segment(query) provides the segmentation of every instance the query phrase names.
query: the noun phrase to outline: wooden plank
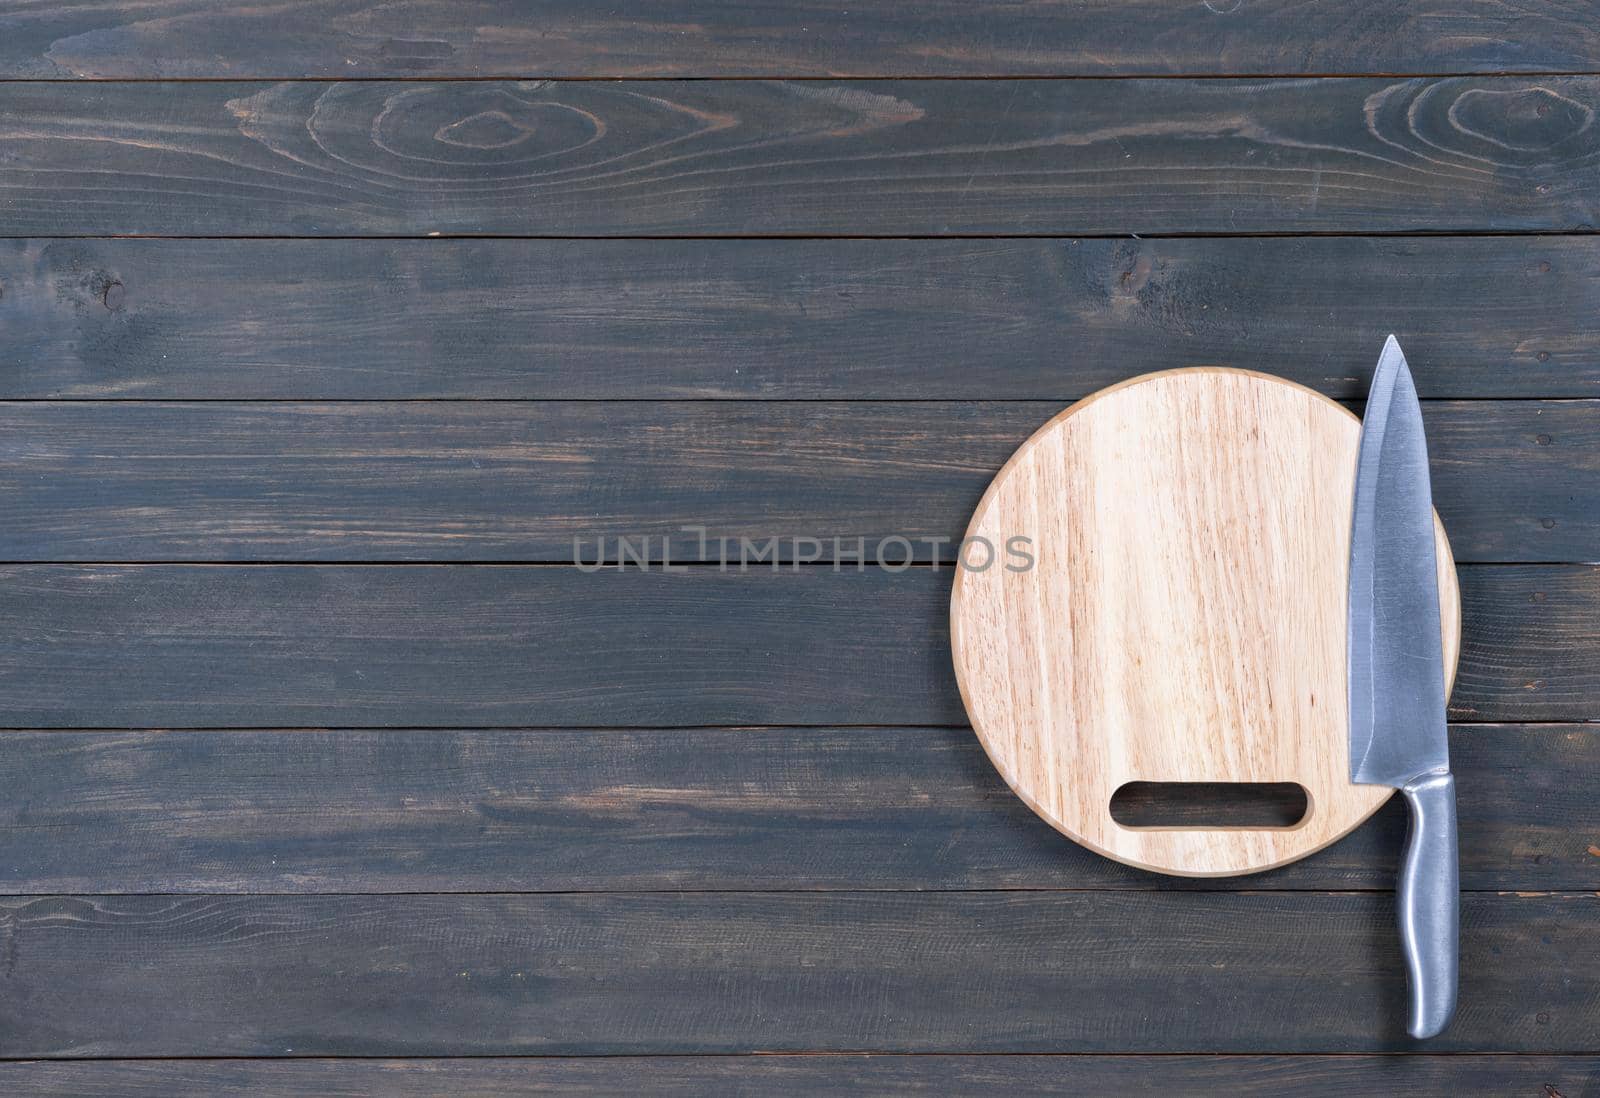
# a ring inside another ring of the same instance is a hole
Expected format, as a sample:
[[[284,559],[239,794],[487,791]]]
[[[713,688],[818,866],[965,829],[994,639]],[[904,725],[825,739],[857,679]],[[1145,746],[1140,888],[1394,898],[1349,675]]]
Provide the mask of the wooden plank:
[[[527,725],[881,723],[956,723],[961,717],[951,678],[944,611],[949,571],[857,572],[809,568],[754,574],[705,568],[679,572],[581,573],[572,567],[22,566],[0,570],[0,707],[17,726]]]
[[[1593,184],[1600,129],[1589,124],[1600,101],[1600,77],[1221,81],[1165,80],[1024,81],[515,83],[469,82],[10,84],[0,102],[7,157],[0,169],[0,235],[474,235],[1112,234],[1591,229],[1600,219],[1600,189]]]
[[[1572,319],[1600,311],[1600,242],[1590,238],[1306,238],[1126,240],[538,241],[518,240],[0,240],[1,398],[292,399],[481,398],[1074,399],[1138,372],[1220,363],[1278,373],[1340,399],[1359,399],[1384,337],[1398,331],[1424,398],[1576,397],[1600,395],[1600,334]]]
[[[12,565],[0,568],[0,709],[13,727],[604,726],[795,724],[964,724],[952,674],[947,619],[951,569],[863,570],[802,567],[584,573],[561,566]],[[1600,714],[1600,666],[1593,624],[1600,612],[1600,568],[1481,566],[1462,569],[1464,647],[1451,707],[1458,720],[1584,721]]]
[[[9,993],[0,1000],[0,1053],[12,1057],[730,1053],[755,1051],[1042,1052],[1376,1052],[1415,1048],[1404,1032],[1405,981],[1390,895],[1373,893],[882,892],[416,896],[62,897],[0,899]],[[1429,1050],[1547,1053],[1600,1046],[1600,1020],[1591,1009],[1600,963],[1592,942],[1600,910],[1594,894],[1462,895],[1462,998],[1454,1023]]]
[[[1181,1094],[1189,1098],[1348,1098],[1351,1094],[1526,1095],[1542,1098],[1584,1098],[1600,1071],[1600,1056],[1407,1055],[1403,1056],[1130,1056],[1012,1055],[1008,1056],[847,1054],[822,1056],[769,1054],[757,1057],[685,1056],[246,1060],[42,1061],[0,1063],[0,1087],[36,1098],[127,1098],[201,1093],[218,1098],[323,1098],[328,1095],[385,1095],[389,1098],[434,1098],[442,1093],[469,1093],[487,1098],[533,1094],[606,1095],[641,1093],[671,1098],[699,1098],[707,1094],[814,1095],[921,1094],[983,1098],[1004,1092],[1073,1098],[1088,1094]]]
[[[1457,561],[1600,562],[1600,526],[1577,516],[1600,516],[1600,495],[1593,491],[1600,468],[1600,405],[1587,402],[1519,402],[1507,405],[1466,404],[1430,405],[1424,410],[1436,508],[1444,520]],[[1520,486],[1501,490],[1491,469],[1500,464],[1527,474]],[[1495,439],[1481,429],[1492,423],[1501,431]]]
[[[1600,569],[1523,567],[1487,570],[1467,569],[1463,574],[1463,651],[1451,700],[1451,715],[1457,719],[1529,720],[1567,719],[1557,714],[1585,714],[1581,719],[1592,720],[1600,709],[1600,662],[1586,652],[1600,637],[1593,626],[1600,612]],[[1478,713],[1494,712],[1491,718],[1477,718]]]
[[[0,403],[6,462],[0,468],[0,559],[16,561],[587,561],[619,559],[618,538],[655,560],[739,560],[742,537],[759,545],[776,536],[780,559],[832,558],[834,537],[853,552],[857,539],[887,560],[952,561],[980,496],[1007,457],[1063,405],[1043,402],[969,403],[654,402],[596,403],[23,403]],[[1583,562],[1600,558],[1600,402],[1430,403],[1426,409],[1437,500],[1458,561]]]
[[[1353,835],[1311,858],[1250,879],[1179,879],[1143,873],[1095,855],[1053,832],[1008,791],[968,729],[822,729],[372,731],[12,732],[0,739],[0,888],[9,893],[237,893],[1059,888],[1176,889],[1291,888],[1392,889],[1406,826],[1404,805],[1395,800]],[[1451,759],[1458,778],[1462,886],[1480,890],[1600,890],[1600,727],[1572,726],[1456,726]]]
[[[1600,66],[1599,12],[1590,1],[1512,9],[1482,0],[1426,0],[1395,9],[1369,6],[1354,11],[1265,0],[1243,10],[1224,1],[1178,7],[1149,0],[1063,5],[1036,0],[977,8],[951,0],[924,3],[910,21],[892,0],[860,0],[846,9],[816,1],[732,5],[696,0],[610,11],[576,0],[541,3],[535,11],[499,0],[394,5],[366,0],[296,0],[259,7],[150,0],[86,5],[8,4],[0,8],[0,76],[79,77],[734,76],[936,76],[1411,72],[1592,70]]]

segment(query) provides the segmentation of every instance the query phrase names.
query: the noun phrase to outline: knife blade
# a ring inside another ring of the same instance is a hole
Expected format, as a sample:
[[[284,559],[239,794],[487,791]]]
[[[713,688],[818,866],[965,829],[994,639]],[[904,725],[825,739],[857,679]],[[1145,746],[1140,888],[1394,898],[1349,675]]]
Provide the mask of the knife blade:
[[[1399,344],[1391,334],[1376,369],[1363,422],[1355,486],[1349,568],[1348,673],[1350,770],[1352,783],[1386,785],[1403,791],[1410,809],[1410,828],[1397,887],[1399,926],[1411,990],[1408,1031],[1416,1038],[1435,1036],[1447,1024],[1455,1008],[1458,973],[1459,894],[1454,782],[1449,770],[1443,660],[1431,493],[1425,437],[1415,386]]]

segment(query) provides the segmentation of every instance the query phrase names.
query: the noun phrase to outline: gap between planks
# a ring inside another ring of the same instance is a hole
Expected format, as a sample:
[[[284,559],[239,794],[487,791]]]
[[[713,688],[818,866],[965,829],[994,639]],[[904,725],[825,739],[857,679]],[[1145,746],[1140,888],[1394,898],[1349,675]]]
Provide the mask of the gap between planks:
[[[1031,233],[947,232],[932,234],[895,233],[881,234],[836,232],[820,233],[666,233],[586,234],[461,232],[337,234],[230,233],[224,234],[102,233],[0,233],[0,240],[316,241],[320,242],[421,240],[460,241],[675,241],[888,241],[1163,240],[1342,238],[1359,239],[1585,237],[1600,236],[1600,228],[1573,228],[1565,229],[1447,229],[1246,231],[1080,232]]]
[[[959,82],[1019,82],[1056,83],[1080,81],[1211,81],[1410,79],[1527,79],[1600,76],[1600,69],[1572,69],[1318,72],[1255,71],[1222,73],[1190,72],[1045,74],[1037,73],[931,74],[912,73],[859,75],[788,75],[777,73],[727,75],[553,75],[511,71],[485,75],[281,76],[254,74],[247,76],[111,76],[35,77],[17,76],[0,78],[0,84],[51,84],[74,85],[276,83],[329,84],[377,83],[458,84],[501,82],[588,83],[624,84],[639,83],[743,83],[780,82],[788,83]]]

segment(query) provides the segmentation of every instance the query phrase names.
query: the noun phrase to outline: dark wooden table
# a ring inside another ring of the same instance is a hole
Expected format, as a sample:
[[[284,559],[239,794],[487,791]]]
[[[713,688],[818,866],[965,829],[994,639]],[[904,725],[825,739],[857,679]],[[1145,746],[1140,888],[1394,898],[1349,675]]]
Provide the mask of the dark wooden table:
[[[961,2],[383,3],[343,0],[3,3],[0,36],[0,725],[0,1093],[875,1093],[1600,1095],[1600,728],[1600,436],[1600,2]],[[1391,891],[1404,821],[1397,805],[1316,858],[1258,878],[1187,882],[1130,871],[1062,840],[1005,790],[965,726],[948,653],[949,542],[1003,458],[1066,401],[1137,372],[1212,361],[1269,370],[1356,401],[1387,332],[1399,332],[1426,400],[1438,500],[1461,565],[1465,645],[1453,703],[1463,859],[1461,1010],[1444,1037],[1408,1041]],[[908,538],[919,559],[905,570],[834,570],[781,541],[778,567],[580,570],[573,540],[672,535],[676,564],[700,555],[689,525],[716,537]]]

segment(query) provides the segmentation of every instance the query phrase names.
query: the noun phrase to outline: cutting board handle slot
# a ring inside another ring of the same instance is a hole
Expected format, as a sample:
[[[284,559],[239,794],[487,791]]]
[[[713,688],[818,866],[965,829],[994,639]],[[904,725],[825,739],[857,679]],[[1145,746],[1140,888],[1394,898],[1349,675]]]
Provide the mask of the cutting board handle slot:
[[[1123,784],[1112,795],[1109,808],[1112,819],[1121,827],[1145,830],[1168,829],[1290,829],[1300,826],[1308,816],[1311,800],[1305,787],[1293,782],[1168,782],[1134,781]]]

